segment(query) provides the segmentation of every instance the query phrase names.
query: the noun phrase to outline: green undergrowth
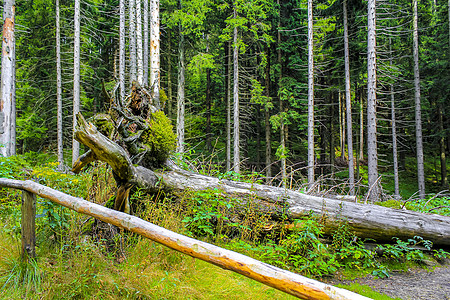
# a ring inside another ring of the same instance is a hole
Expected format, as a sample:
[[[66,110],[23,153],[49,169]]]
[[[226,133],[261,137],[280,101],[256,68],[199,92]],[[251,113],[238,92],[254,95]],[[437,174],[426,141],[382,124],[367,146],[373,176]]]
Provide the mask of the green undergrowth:
[[[288,295],[232,272],[227,271],[177,252],[136,235],[118,230],[86,216],[76,213],[38,197],[36,226],[37,238],[37,260],[26,264],[20,259],[20,192],[10,189],[0,189],[0,299],[7,299],[263,299],[294,299]],[[166,194],[163,190],[151,195],[135,188],[131,197],[132,208],[135,215],[145,220],[176,232],[215,244],[221,247],[236,251],[273,265],[314,278],[322,279],[339,275],[347,278],[364,276],[368,274],[382,278],[389,276],[389,272],[406,265],[420,267],[425,260],[442,260],[449,256],[447,252],[431,248],[431,244],[419,237],[405,241],[394,238],[392,244],[379,245],[377,249],[366,249],[364,242],[353,235],[344,220],[331,235],[325,236],[323,221],[319,216],[309,215],[300,220],[292,221],[286,216],[275,222],[270,217],[270,213],[258,213],[256,197],[250,196],[244,199],[231,197],[220,190],[188,191],[177,194]],[[32,179],[63,192],[103,205],[114,200],[115,183],[111,172],[105,164],[97,163],[77,176],[58,172],[54,158],[48,155],[30,154],[8,158],[1,158],[0,176],[19,179]],[[356,292],[371,297],[373,291],[361,289]],[[426,255],[415,246],[425,247],[430,250]],[[257,180],[257,175],[251,175],[246,178],[250,182]],[[234,175],[230,173],[222,176],[231,179]]]

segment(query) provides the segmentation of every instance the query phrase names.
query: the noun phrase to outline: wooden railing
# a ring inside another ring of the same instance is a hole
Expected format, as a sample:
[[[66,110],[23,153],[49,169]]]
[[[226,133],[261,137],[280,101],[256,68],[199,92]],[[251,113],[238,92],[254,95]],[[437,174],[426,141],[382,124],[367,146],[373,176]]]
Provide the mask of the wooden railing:
[[[97,219],[133,232],[178,251],[213,264],[225,269],[233,271],[285,292],[303,299],[370,299],[344,289],[339,288],[269,265],[244,255],[178,234],[143,220],[137,217],[107,208],[80,198],[74,197],[29,180],[24,181],[0,178],[0,187],[5,187],[23,190],[22,199],[22,256],[35,257],[35,229],[36,195],[44,198],[80,213],[91,216]]]

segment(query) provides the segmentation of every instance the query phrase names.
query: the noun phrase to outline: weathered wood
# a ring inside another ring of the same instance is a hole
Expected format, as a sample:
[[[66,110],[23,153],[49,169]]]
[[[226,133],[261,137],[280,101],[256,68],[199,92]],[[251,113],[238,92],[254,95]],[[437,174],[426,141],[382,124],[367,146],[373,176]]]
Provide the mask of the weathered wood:
[[[431,241],[436,245],[445,246],[450,246],[450,217],[433,214],[429,214],[400,209],[395,209],[374,205],[362,204],[313,196],[287,189],[264,185],[230,181],[202,175],[175,168],[171,171],[163,172],[155,172],[158,177],[162,178],[162,182],[168,187],[179,190],[188,189],[196,190],[213,189],[221,189],[225,193],[238,196],[253,195],[254,201],[267,202],[277,204],[288,205],[287,214],[292,218],[300,218],[308,215],[312,212],[324,217],[326,233],[330,233],[337,229],[341,221],[348,222],[351,231],[361,238],[369,238],[379,241],[392,241],[392,237],[397,237],[404,240],[418,236]]]
[[[303,299],[370,299],[349,291],[332,286],[261,262],[241,254],[178,234],[130,215],[110,209],[83,199],[71,196],[31,181],[23,181],[0,178],[0,187],[18,188],[38,195],[75,211],[91,216],[100,220],[136,233],[180,252],[213,264],[225,269],[233,271],[272,287]]]
[[[22,249],[22,259],[27,260],[31,258],[35,258],[36,254],[35,249],[36,242],[35,233],[35,226],[36,204],[36,195],[31,192],[25,190],[22,192],[21,221]]]

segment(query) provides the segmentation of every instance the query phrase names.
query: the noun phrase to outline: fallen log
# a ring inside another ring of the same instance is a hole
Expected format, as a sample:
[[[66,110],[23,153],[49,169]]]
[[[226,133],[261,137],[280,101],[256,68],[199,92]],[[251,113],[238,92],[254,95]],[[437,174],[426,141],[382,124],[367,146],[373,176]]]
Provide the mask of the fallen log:
[[[177,251],[216,265],[224,269],[233,271],[302,299],[316,299],[363,300],[368,298],[349,291],[326,284],[264,263],[247,256],[178,234],[143,220],[134,216],[110,209],[83,199],[71,196],[29,180],[23,181],[0,178],[0,187],[9,187],[28,191],[78,212],[91,216],[100,220],[125,229],[143,236]]]
[[[223,180],[186,171],[177,168],[167,172],[155,172],[158,176],[162,178],[165,185],[177,190],[190,189],[194,190],[213,189],[220,189],[229,194],[237,196],[252,196],[253,201],[260,201],[261,203],[287,205],[287,212],[289,217],[295,219],[307,216],[312,212],[317,215],[323,217],[325,233],[329,234],[336,230],[342,222],[347,222],[352,232],[359,237],[373,239],[379,242],[392,242],[392,236],[405,240],[418,236],[426,240],[432,241],[434,245],[445,246],[450,246],[450,217],[433,214],[416,212],[402,209],[395,209],[369,204],[362,204],[340,200],[331,199],[304,194],[300,192],[282,188],[264,185]]]
[[[150,170],[140,166],[134,166],[123,148],[97,131],[95,126],[84,121],[83,117],[79,114],[79,121],[75,136],[78,141],[88,146],[94,155],[86,155],[88,163],[94,157],[107,163],[112,167],[113,171],[123,184],[134,185],[149,190],[154,190],[162,187],[168,189],[183,190],[190,189],[194,190],[219,189],[228,194],[244,198],[249,197],[260,205],[265,207],[275,215],[284,211],[289,217],[294,219],[306,216],[312,212],[322,217],[324,221],[325,233],[331,233],[337,229],[342,222],[347,222],[352,232],[362,238],[368,238],[381,242],[391,242],[393,236],[404,240],[419,236],[426,240],[429,240],[438,246],[450,246],[450,217],[389,208],[367,204],[362,204],[308,195],[300,192],[282,188],[258,184],[238,182],[206,176],[182,170],[172,163],[167,164],[168,171]],[[79,171],[84,164],[79,160],[75,165]]]

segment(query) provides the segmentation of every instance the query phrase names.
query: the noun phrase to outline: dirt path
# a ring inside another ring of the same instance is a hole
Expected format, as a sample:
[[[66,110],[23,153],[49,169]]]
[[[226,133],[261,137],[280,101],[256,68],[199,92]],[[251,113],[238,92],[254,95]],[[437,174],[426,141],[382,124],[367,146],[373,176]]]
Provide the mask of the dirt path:
[[[433,272],[422,269],[414,269],[407,272],[391,272],[390,277],[385,279],[376,279],[371,276],[350,281],[349,280],[337,281],[335,283],[349,284],[353,282],[357,282],[360,284],[370,286],[374,290],[394,298],[399,298],[405,300],[450,300],[450,266],[448,262],[445,266],[436,267]]]

